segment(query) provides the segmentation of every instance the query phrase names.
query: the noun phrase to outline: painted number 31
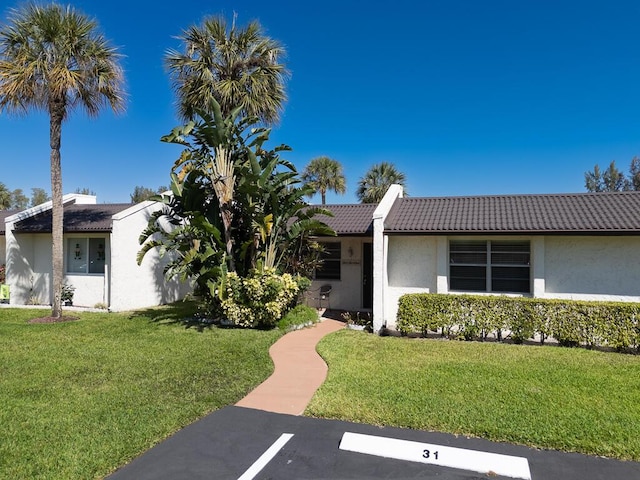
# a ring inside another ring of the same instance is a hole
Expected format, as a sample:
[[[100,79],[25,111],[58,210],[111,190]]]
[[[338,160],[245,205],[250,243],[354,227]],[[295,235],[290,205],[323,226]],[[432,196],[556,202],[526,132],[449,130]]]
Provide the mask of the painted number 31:
[[[426,459],[434,458],[432,459],[437,460],[438,460],[438,451],[431,452],[430,450],[426,449],[423,451],[422,457]]]

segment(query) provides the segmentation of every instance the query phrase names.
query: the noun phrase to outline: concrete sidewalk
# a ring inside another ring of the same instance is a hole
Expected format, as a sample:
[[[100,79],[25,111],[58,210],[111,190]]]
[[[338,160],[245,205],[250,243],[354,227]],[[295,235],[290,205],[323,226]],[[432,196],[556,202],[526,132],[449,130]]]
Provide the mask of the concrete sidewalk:
[[[286,334],[271,347],[269,352],[275,366],[274,373],[266,380],[236,404],[236,406],[257,409],[270,412],[294,415],[301,415],[305,409],[315,392],[325,380],[327,373],[327,366],[323,360],[316,351],[316,345],[324,336],[336,331],[345,327],[345,323],[322,317],[320,322],[312,327],[294,331]]]

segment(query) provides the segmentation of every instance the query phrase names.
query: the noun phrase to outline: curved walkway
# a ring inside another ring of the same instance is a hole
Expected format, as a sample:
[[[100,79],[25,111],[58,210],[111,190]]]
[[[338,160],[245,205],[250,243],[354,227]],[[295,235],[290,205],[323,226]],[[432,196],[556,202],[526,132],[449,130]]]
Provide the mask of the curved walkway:
[[[275,370],[271,376],[235,405],[238,406],[285,414],[298,415],[302,414],[315,392],[324,381],[327,374],[327,366],[323,360],[316,351],[316,344],[326,335],[343,328],[346,324],[335,320],[324,318],[312,327],[298,330],[288,333],[271,346],[269,352],[275,366]]]

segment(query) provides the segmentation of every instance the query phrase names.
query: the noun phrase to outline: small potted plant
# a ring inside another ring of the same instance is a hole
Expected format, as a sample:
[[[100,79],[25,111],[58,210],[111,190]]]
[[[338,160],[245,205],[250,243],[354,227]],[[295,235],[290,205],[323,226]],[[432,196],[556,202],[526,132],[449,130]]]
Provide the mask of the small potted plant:
[[[6,268],[3,263],[0,267],[0,303],[9,303],[9,286],[5,284],[6,278],[5,273],[6,275]]]
[[[74,286],[70,285],[65,282],[62,287],[61,297],[61,301],[63,302],[65,306],[72,306],[73,304],[73,299],[75,288]]]
[[[358,312],[345,312],[341,315],[347,323],[347,328],[355,330],[363,330],[369,332],[373,332],[373,327],[371,315],[369,312]]]

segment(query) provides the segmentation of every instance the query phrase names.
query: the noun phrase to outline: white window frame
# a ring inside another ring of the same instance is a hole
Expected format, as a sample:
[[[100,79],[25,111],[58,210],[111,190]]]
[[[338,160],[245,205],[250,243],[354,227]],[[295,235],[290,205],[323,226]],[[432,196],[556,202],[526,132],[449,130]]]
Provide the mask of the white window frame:
[[[500,294],[518,294],[527,295],[532,293],[533,282],[531,277],[533,270],[531,264],[531,241],[527,239],[465,239],[458,238],[454,239],[449,239],[448,246],[449,250],[448,255],[448,269],[449,291],[454,292],[466,292]],[[521,268],[525,267],[529,269],[528,290],[524,291],[513,290],[505,291],[504,290],[494,291],[492,283],[492,267],[501,268]],[[528,248],[529,262],[526,264],[494,264],[492,260],[492,255],[493,251],[492,246],[492,242],[499,243],[506,243],[510,242],[517,243],[528,243]],[[460,289],[452,287],[451,282],[452,277],[451,270],[451,266],[470,267],[484,267],[485,271],[485,290]],[[453,263],[451,260],[451,245],[455,243],[461,243],[463,242],[476,243],[485,245],[486,259],[486,263]]]
[[[334,246],[338,245],[336,250],[339,254],[339,258],[331,258],[327,260],[333,263],[337,263],[338,276],[325,276],[322,267],[315,270],[314,275],[314,279],[321,280],[332,280],[337,281],[341,280],[342,272],[342,242],[340,241],[328,242],[320,241],[319,244],[325,247],[329,245]],[[323,258],[323,266],[327,259]]]
[[[107,238],[96,236],[71,236],[65,238],[65,252],[64,257],[65,275],[100,276],[105,276],[107,260]],[[80,260],[84,261],[84,271],[74,270],[70,269],[70,262],[74,259],[76,247],[79,243]],[[99,240],[102,246],[101,255],[99,249],[96,249],[94,258],[90,259],[89,256],[91,253],[91,240]],[[102,271],[98,272],[91,272],[91,262],[102,262],[103,266]]]

